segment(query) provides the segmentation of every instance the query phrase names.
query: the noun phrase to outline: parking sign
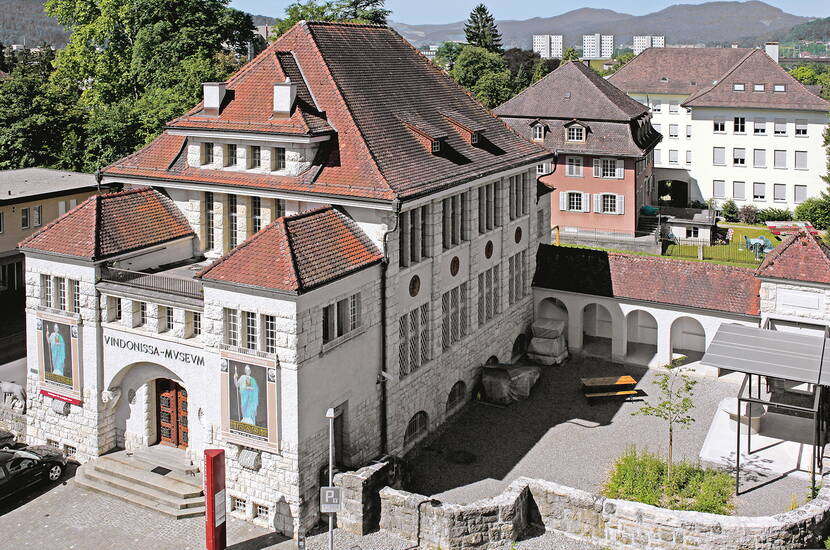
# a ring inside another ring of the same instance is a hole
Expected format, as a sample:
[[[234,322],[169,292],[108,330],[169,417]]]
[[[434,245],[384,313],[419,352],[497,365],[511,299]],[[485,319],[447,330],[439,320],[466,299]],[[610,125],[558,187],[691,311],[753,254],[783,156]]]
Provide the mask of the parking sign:
[[[320,498],[320,509],[322,513],[336,513],[340,511],[341,507],[341,499],[340,488],[336,487],[321,487]]]

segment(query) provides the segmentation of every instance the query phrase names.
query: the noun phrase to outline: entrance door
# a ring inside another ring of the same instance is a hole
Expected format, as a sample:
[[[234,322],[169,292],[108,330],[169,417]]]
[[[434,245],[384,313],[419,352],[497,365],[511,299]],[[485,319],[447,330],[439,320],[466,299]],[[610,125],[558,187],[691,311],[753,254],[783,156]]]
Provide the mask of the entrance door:
[[[182,448],[186,448],[188,444],[188,428],[187,393],[185,389],[174,381],[166,379],[159,379],[157,383],[158,406],[157,414],[159,426],[159,442],[166,445]]]

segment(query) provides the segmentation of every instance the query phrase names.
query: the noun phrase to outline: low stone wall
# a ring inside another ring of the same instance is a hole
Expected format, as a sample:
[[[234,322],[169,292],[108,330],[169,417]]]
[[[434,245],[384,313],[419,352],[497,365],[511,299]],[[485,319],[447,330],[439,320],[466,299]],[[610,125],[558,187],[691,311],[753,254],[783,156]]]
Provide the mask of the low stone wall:
[[[546,530],[556,531],[587,542],[620,550],[781,550],[820,546],[830,522],[830,488],[823,488],[815,499],[791,512],[761,517],[737,517],[685,511],[674,511],[624,500],[610,499],[548,481],[518,478],[500,496],[465,505],[440,503],[423,496],[387,488],[381,491],[381,528],[418,544],[420,548],[440,547],[446,549],[481,548],[494,550],[516,540],[534,519],[541,520]]]
[[[19,410],[2,405],[0,405],[0,428],[13,432],[16,436],[18,442],[26,442],[26,416]]]
[[[354,471],[339,473],[334,476],[334,485],[341,488],[342,509],[337,515],[337,521],[338,527],[355,534],[363,536],[377,527],[380,516],[380,499],[378,495],[380,488],[389,483],[389,476],[390,464],[386,462],[379,462]]]

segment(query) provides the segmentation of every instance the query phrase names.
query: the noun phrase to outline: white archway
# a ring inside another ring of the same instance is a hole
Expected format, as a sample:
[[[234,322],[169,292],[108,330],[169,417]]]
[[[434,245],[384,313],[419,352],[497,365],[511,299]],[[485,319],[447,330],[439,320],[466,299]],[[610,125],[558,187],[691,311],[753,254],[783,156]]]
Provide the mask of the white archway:
[[[626,316],[626,360],[632,363],[644,365],[649,365],[657,353],[658,345],[658,326],[655,317],[649,312],[642,310],[633,310]]]
[[[703,326],[698,320],[685,316],[677,318],[672,324],[671,329],[671,344],[672,360],[685,355],[687,358],[686,362],[700,361],[706,349],[706,334]]]
[[[613,319],[610,312],[605,306],[595,303],[590,303],[585,306],[582,311],[583,353],[589,355],[608,358],[612,356],[613,325]]]

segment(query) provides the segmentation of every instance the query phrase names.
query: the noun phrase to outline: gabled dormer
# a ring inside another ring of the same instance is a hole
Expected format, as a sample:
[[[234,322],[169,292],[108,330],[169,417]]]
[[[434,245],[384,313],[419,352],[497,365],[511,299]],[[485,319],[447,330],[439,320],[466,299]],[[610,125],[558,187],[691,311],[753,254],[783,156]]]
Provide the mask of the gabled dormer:
[[[435,154],[441,152],[444,143],[448,136],[446,132],[426,122],[420,118],[409,113],[405,113],[398,116],[401,121],[412,133],[428,152]]]
[[[467,143],[474,146],[478,144],[484,132],[484,126],[461,114],[455,111],[442,111],[441,113],[450,123]]]
[[[565,134],[564,138],[566,142],[576,142],[583,143],[586,141],[587,135],[591,128],[586,123],[573,119],[573,120],[566,122],[563,126]]]
[[[532,141],[540,143],[544,141],[546,135],[549,130],[548,126],[545,122],[540,119],[533,119],[529,124],[531,131],[531,137]]]

